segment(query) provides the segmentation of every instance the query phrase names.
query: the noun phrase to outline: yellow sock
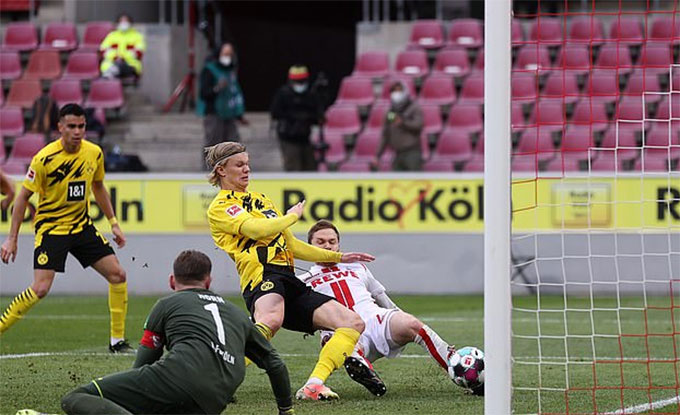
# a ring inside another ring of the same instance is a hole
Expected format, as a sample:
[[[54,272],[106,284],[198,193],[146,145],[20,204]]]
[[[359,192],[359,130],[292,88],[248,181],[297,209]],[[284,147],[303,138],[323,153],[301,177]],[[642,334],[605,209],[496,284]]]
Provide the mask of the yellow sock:
[[[40,299],[30,286],[28,288],[14,298],[13,300],[4,312],[0,317],[0,334],[4,333],[7,330],[27,313]]]
[[[338,328],[331,338],[321,350],[318,361],[310,377],[319,379],[324,383],[332,372],[342,366],[347,356],[351,355],[360,336],[360,333],[353,329],[349,328]]]
[[[272,339],[274,335],[272,331],[266,324],[257,322],[259,323],[255,323],[255,326],[257,329],[268,341]],[[251,364],[253,362],[248,358],[246,356],[245,361],[245,365],[247,366]]]
[[[127,311],[128,301],[127,282],[115,284],[109,284],[109,299],[110,321],[111,338],[123,339],[125,334],[125,322]]]

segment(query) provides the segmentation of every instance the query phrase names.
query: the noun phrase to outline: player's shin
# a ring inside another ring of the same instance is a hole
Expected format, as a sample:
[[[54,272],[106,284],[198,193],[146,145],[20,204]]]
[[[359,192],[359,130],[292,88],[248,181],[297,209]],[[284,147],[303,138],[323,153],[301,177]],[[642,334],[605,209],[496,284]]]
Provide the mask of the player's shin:
[[[131,413],[110,400],[84,392],[78,392],[83,390],[83,388],[79,388],[74,391],[66,395],[62,400],[62,408],[67,415],[94,414],[131,414]]]
[[[449,351],[449,345],[433,330],[426,325],[423,326],[415,337],[414,342],[420,345],[426,352],[430,354],[435,361],[445,370],[448,370],[447,359]]]
[[[273,338],[274,334],[270,327],[269,327],[265,324],[260,322],[256,322],[255,325],[256,329],[269,341]],[[248,366],[253,362],[248,358],[246,356],[245,361],[245,365]]]
[[[322,349],[319,356],[319,359],[310,377],[308,383],[318,383],[319,379],[323,384],[333,371],[342,366],[346,358],[351,355],[360,336],[359,332],[350,328],[338,328],[335,333]]]
[[[0,317],[0,334],[4,333],[7,330],[27,313],[40,299],[30,286],[25,290],[16,296]]]
[[[119,341],[124,339],[125,335],[125,322],[128,304],[128,299],[127,282],[121,282],[123,283],[109,284],[109,299],[111,344],[115,344]]]

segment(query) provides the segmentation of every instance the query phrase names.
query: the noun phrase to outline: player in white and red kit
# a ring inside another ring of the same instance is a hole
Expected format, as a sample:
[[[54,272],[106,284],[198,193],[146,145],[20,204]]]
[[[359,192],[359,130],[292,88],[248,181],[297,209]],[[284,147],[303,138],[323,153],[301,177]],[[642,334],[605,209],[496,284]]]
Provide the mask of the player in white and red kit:
[[[386,294],[384,286],[376,280],[364,264],[327,263],[317,263],[308,272],[297,276],[314,290],[323,294],[333,297],[342,304],[359,314],[365,324],[365,329],[358,342],[354,354],[347,358],[344,365],[351,378],[364,386],[377,397],[383,395],[387,389],[373,369],[372,362],[382,357],[393,358],[399,356],[406,344],[414,342],[419,345],[447,372],[447,358],[455,349],[440,338],[438,334],[415,317],[399,309]],[[322,220],[312,226],[308,234],[309,243],[318,247],[339,252],[339,231],[330,221]],[[330,338],[333,332],[322,332],[322,342]]]

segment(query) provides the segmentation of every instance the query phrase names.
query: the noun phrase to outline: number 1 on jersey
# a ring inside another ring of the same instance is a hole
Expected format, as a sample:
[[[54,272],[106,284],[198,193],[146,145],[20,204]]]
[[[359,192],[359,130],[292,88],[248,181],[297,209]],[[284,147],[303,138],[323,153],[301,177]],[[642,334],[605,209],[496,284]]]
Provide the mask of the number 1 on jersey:
[[[217,304],[211,303],[204,306],[204,309],[208,310],[211,314],[214,320],[216,327],[217,331],[218,339],[222,345],[226,345],[225,333],[222,321],[219,313]]]
[[[334,295],[337,301],[351,310],[353,310],[353,307],[355,304],[352,294],[346,281],[342,280],[338,282],[334,282],[330,284]]]

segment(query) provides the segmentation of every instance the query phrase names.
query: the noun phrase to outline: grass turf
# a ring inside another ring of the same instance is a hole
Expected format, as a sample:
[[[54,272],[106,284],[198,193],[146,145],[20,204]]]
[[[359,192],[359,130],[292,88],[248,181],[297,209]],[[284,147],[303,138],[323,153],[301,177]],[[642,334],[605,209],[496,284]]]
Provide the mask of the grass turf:
[[[659,308],[646,308],[634,298],[620,300],[624,310],[612,311],[618,305],[615,299],[601,299],[595,306],[599,311],[591,312],[591,299],[569,299],[565,313],[565,299],[558,296],[541,296],[540,305],[536,297],[515,297],[514,329],[513,406],[515,413],[585,413],[604,412],[676,396],[678,389],[674,329],[680,321],[673,321],[667,298],[647,299],[648,304]],[[20,408],[32,408],[51,413],[59,413],[59,400],[66,392],[99,376],[129,368],[133,360],[131,356],[112,356],[107,353],[108,311],[105,297],[50,296],[40,303],[19,323],[0,338],[0,414],[13,414]],[[299,414],[457,414],[483,414],[483,398],[465,395],[418,345],[409,345],[400,359],[380,359],[375,365],[389,389],[384,397],[376,398],[346,376],[343,370],[336,372],[327,383],[342,397],[338,402],[300,402],[295,407]],[[421,319],[447,340],[458,345],[483,345],[483,299],[479,296],[395,296],[396,303]],[[304,383],[314,364],[319,350],[318,338],[282,330],[273,341],[289,368],[293,392]],[[255,367],[249,367],[245,380],[236,394],[237,402],[226,409],[227,414],[252,414],[275,413],[275,406],[266,375]],[[127,332],[132,343],[138,343],[144,319],[157,297],[130,297]],[[12,298],[0,298],[0,307],[4,308]],[[237,304],[243,305],[241,298],[229,298]]]

